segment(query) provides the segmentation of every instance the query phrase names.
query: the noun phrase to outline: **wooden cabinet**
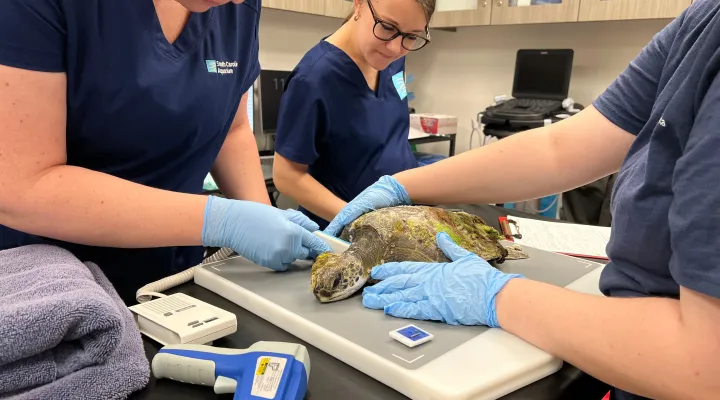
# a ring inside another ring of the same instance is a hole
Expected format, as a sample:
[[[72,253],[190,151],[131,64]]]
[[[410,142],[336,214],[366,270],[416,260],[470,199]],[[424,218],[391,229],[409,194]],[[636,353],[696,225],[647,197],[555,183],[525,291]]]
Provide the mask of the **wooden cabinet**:
[[[326,0],[265,0],[261,3],[263,7],[288,11],[319,15],[325,15],[325,6]]]
[[[675,18],[686,8],[692,4],[693,0],[437,0],[436,11],[430,24],[430,28],[451,28],[472,26],[549,23],[646,19],[660,19]],[[344,19],[350,14],[353,8],[353,0],[263,0],[263,7]]]
[[[345,19],[352,12],[353,8],[353,2],[348,0],[325,0],[325,6],[324,15],[332,17],[340,18]]]
[[[438,0],[435,13],[431,21],[430,28],[458,27],[469,26],[490,25],[492,0],[479,0],[468,2],[453,2],[449,0],[442,2]]]
[[[576,22],[578,18],[581,0],[555,0],[558,2],[535,0],[494,0],[492,10],[491,25],[527,24],[536,23]]]
[[[676,18],[686,8],[691,4],[692,0],[582,0],[580,8],[579,21],[595,21],[618,20],[641,19],[666,18]]]

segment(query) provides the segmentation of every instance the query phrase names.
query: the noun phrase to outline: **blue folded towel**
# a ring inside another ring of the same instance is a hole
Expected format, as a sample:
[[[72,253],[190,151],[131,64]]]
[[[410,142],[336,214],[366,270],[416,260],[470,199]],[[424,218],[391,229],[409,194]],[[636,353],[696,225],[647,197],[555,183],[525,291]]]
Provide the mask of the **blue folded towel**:
[[[101,270],[94,264],[81,262],[65,249],[47,245],[32,245],[0,252],[0,398],[27,399],[125,399],[132,393],[143,388],[149,380],[149,364],[145,355],[141,338],[133,317]]]

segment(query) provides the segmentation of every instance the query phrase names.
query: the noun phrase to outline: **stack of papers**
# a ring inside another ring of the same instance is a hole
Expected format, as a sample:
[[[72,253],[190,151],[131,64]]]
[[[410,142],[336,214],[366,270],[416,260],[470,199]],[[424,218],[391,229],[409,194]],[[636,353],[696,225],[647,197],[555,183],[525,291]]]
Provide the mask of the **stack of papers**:
[[[428,134],[416,128],[412,127],[410,127],[409,132],[409,139],[415,139],[422,138],[430,136],[430,134]]]
[[[508,215],[508,220],[513,220],[518,224],[519,232],[523,237],[520,239],[514,238],[515,243],[543,250],[574,256],[590,258],[607,259],[606,248],[610,238],[611,228],[568,223],[542,221],[516,217]]]

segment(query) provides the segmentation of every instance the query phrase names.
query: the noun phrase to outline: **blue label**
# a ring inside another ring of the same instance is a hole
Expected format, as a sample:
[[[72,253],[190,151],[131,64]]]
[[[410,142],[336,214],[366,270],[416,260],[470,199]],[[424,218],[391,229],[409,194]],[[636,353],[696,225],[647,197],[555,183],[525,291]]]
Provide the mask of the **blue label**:
[[[419,340],[428,336],[426,332],[414,326],[410,326],[397,331],[399,333],[405,337],[411,340],[415,341]]]
[[[217,64],[215,60],[206,60],[206,65],[208,72],[213,73],[217,73]]]
[[[406,98],[407,94],[407,90],[404,77],[404,72],[402,71],[393,76],[392,79],[394,85],[401,99],[403,100]]]

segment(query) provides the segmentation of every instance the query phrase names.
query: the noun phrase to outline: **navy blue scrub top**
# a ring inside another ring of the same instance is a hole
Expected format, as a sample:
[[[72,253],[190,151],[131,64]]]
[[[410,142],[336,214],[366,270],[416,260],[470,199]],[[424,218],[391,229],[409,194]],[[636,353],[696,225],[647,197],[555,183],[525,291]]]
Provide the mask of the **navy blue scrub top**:
[[[404,80],[405,58],[398,60],[379,73],[377,92],[370,89],[362,73],[355,63],[345,52],[323,39],[306,54],[291,74],[281,103],[275,147],[278,154],[294,162],[309,166],[308,173],[321,184],[342,200],[349,201],[384,175],[389,175],[419,166],[408,143],[409,126],[408,100]],[[301,207],[300,210],[324,229],[328,222]]]
[[[613,217],[611,239],[606,249],[611,261],[604,270],[600,282],[600,288],[604,294],[614,297],[663,297],[679,299],[681,286],[720,299],[720,250],[717,245],[720,234],[720,159],[718,152],[720,145],[720,4],[715,0],[698,0],[658,34],[620,76],[594,103],[595,107],[613,123],[636,137],[618,174],[612,195],[611,208]],[[644,398],[615,389],[612,398],[619,400],[639,400]]]
[[[152,0],[113,1],[99,0],[1,0],[0,8],[0,64],[37,71],[64,72],[67,76],[67,164],[105,173],[144,185],[172,191],[198,194],[221,147],[244,94],[259,74],[258,47],[258,28],[261,6],[260,0],[247,0],[239,5],[229,4],[191,15],[182,33],[172,45],[167,41],[162,31]],[[115,249],[84,246],[55,241],[19,232],[0,225],[0,249],[39,243],[55,243],[67,248],[83,261],[94,261],[100,266],[125,300],[134,303],[134,291],[145,284],[195,265],[202,260],[203,247],[140,249]]]

